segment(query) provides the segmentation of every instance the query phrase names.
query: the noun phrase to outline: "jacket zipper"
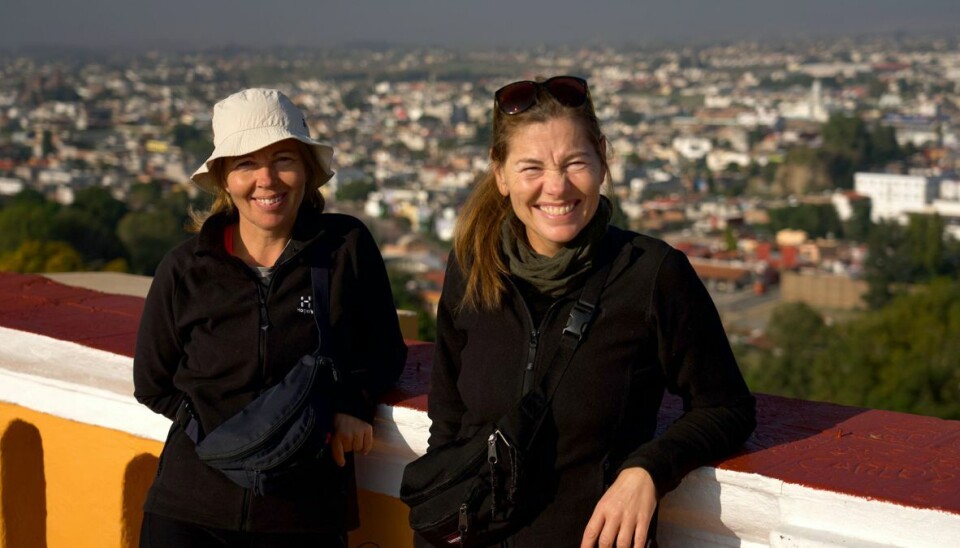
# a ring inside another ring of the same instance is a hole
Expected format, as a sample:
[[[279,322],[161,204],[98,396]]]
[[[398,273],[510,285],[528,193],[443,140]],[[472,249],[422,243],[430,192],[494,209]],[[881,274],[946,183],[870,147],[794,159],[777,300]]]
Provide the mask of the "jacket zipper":
[[[262,377],[266,378],[266,373],[265,369],[267,361],[267,337],[270,326],[269,317],[267,307],[267,294],[262,284],[258,279],[257,288],[260,314],[258,336],[258,359]],[[274,272],[266,289],[269,294],[269,289],[273,282],[273,277],[277,274]]]
[[[298,253],[275,265],[274,270],[266,287],[262,283],[261,278],[253,273],[242,261],[236,259],[254,282],[256,287],[259,304],[258,353],[258,360],[262,378],[266,379],[267,349],[267,336],[270,326],[267,302],[267,298],[281,267],[287,264],[304,250],[301,249]],[[252,491],[244,488],[244,496],[241,511],[241,530],[248,531],[250,514],[250,499]]]
[[[541,319],[539,326],[534,326],[533,318],[528,306],[522,294],[514,283],[508,277],[508,281],[513,289],[515,294],[519,297],[519,301],[526,314],[528,324],[531,329],[523,375],[521,396],[526,394],[530,391],[535,376],[534,373],[540,335],[543,329],[557,305],[562,299],[555,300],[547,309]]]

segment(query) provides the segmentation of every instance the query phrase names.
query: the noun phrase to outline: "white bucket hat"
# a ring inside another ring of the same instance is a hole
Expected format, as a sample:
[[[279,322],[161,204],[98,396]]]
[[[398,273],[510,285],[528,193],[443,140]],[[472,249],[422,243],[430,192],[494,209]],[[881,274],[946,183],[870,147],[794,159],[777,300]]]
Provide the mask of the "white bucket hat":
[[[251,153],[285,139],[293,138],[310,146],[324,173],[315,174],[320,179],[319,184],[325,184],[332,176],[331,163],[334,150],[330,145],[312,139],[303,114],[286,95],[277,90],[253,88],[238,92],[216,103],[213,109],[212,128],[215,149],[207,160],[191,175],[191,179],[201,190],[216,194],[218,185],[209,170],[211,162],[219,158],[239,156]]]

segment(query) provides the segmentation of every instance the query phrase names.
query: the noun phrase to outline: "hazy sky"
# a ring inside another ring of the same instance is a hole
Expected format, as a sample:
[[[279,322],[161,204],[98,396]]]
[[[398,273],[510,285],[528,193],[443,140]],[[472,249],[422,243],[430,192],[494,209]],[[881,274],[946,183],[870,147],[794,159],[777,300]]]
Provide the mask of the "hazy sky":
[[[559,43],[581,44],[776,36],[794,36],[810,32],[831,35],[850,33],[932,30],[960,32],[960,0],[664,0],[659,2],[616,0],[275,0],[3,0],[0,9],[0,49],[40,45],[136,48],[145,47],[188,48],[233,45],[263,46],[278,45],[328,46],[360,41],[402,44],[431,44],[459,46]]]

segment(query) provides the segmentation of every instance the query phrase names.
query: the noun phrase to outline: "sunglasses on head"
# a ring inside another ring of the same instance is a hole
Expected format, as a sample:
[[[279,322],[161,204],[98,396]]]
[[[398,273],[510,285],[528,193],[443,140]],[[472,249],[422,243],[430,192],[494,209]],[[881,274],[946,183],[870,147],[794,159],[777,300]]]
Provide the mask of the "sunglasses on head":
[[[585,104],[588,96],[588,88],[586,80],[572,76],[556,76],[541,82],[529,81],[529,80],[514,82],[503,87],[495,92],[495,102],[501,113],[508,115],[521,113],[529,109],[537,103],[537,96],[540,89],[546,90],[553,98],[566,107],[579,107]]]

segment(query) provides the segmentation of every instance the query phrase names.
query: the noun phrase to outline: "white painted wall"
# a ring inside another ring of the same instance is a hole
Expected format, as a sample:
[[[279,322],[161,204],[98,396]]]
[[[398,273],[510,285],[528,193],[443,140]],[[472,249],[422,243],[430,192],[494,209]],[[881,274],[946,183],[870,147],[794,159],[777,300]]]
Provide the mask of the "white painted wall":
[[[918,509],[796,485],[761,475],[703,467],[689,474],[679,488],[662,499],[659,541],[664,548],[715,546],[768,547],[938,547],[956,546],[960,537],[960,516],[931,509]],[[131,358],[13,329],[0,328],[0,400],[49,414],[161,441],[165,438],[170,421],[137,404],[132,395]],[[400,479],[405,464],[425,451],[429,422],[425,412],[382,405],[376,423],[376,448],[370,455],[358,459],[359,484],[363,488],[396,497]]]

